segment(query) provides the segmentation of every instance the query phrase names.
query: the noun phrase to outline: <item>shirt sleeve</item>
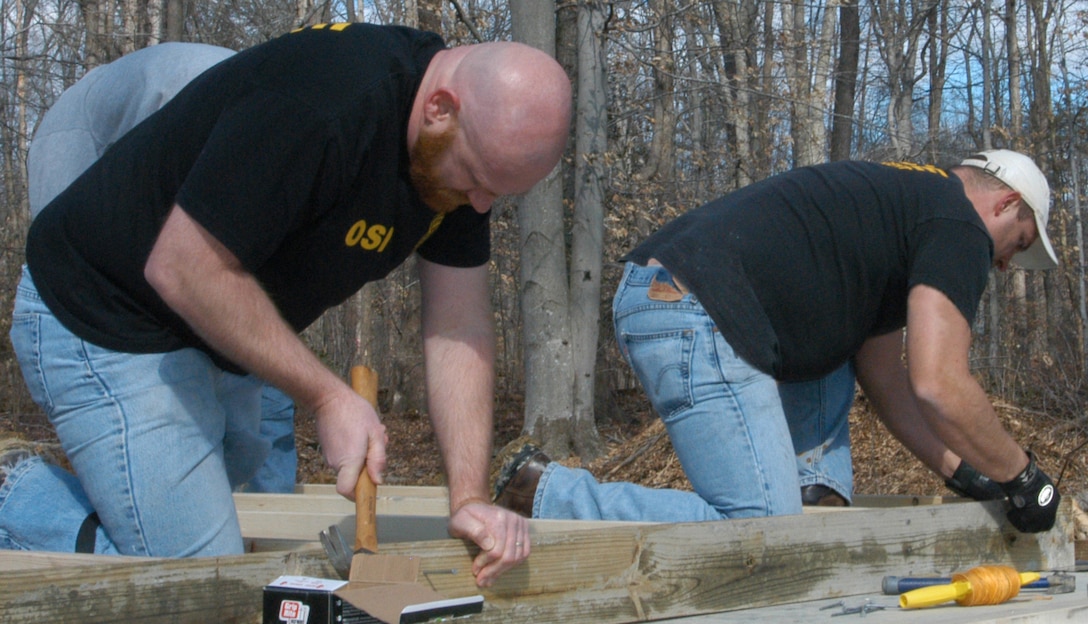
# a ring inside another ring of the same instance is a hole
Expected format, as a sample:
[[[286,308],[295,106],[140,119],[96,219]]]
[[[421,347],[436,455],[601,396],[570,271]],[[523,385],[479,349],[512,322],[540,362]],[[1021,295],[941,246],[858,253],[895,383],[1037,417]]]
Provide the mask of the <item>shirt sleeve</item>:
[[[993,255],[993,244],[988,234],[977,225],[954,219],[935,218],[921,224],[912,235],[913,249],[909,282],[910,287],[921,284],[930,286],[944,293],[962,313],[969,325],[973,323],[977,308],[986,286]]]
[[[343,184],[341,151],[328,130],[326,120],[317,112],[289,98],[265,90],[255,90],[222,112],[195,163],[182,183],[176,202],[234,254],[249,271],[262,265],[276,249],[292,228],[305,218],[304,211],[317,211],[334,204]]]
[[[437,264],[455,267],[475,267],[486,263],[490,257],[490,211],[483,214],[478,213],[470,206],[464,206],[446,215],[438,229],[416,250],[422,258]]]

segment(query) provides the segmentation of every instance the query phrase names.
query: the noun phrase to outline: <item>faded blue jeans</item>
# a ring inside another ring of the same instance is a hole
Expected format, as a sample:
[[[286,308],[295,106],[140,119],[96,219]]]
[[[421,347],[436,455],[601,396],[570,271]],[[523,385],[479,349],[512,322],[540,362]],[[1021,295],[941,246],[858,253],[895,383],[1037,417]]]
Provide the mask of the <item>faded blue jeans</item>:
[[[549,464],[540,480],[534,502],[534,517],[561,519],[592,519],[667,522],[685,522],[801,513],[801,486],[824,483],[849,499],[852,494],[852,469],[847,418],[854,396],[854,368],[848,363],[821,380],[801,383],[780,383],[738,358],[693,294],[682,292],[664,267],[628,264],[612,304],[618,345],[665,425],[678,458],[695,492],[647,488],[628,483],[598,483],[588,471]]]
[[[260,438],[261,380],[227,373],[216,367],[206,355],[194,348],[159,354],[131,354],[114,352],[83,341],[64,328],[42,302],[26,270],[17,289],[11,336],[23,375],[34,400],[45,410],[78,477],[36,459],[19,463],[0,489],[0,548],[71,552],[82,521],[94,510],[103,524],[96,537],[95,552],[174,557],[205,556],[243,553],[243,545],[231,489],[250,480],[266,458],[269,444]]]
[[[264,463],[250,481],[237,489],[248,492],[281,493],[293,493],[295,489],[297,470],[297,452],[294,431],[295,404],[291,398],[273,386],[266,384],[262,387],[260,435],[270,446],[269,453]]]

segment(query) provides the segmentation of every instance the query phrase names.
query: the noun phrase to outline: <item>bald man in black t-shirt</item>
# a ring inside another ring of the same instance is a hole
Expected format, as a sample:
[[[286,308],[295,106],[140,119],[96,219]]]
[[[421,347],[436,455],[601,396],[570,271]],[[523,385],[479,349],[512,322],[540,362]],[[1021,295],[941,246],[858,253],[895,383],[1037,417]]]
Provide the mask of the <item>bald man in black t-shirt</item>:
[[[386,434],[375,409],[308,349],[297,333],[369,281],[380,279],[412,254],[418,254],[429,409],[446,468],[450,495],[450,532],[481,547],[472,571],[482,587],[529,555],[528,525],[522,518],[490,503],[487,485],[491,438],[494,339],[488,291],[489,209],[496,196],[526,192],[556,166],[570,129],[570,82],[554,59],[526,45],[498,42],[446,49],[437,35],[405,28],[355,24],[319,24],[238,53],[201,75],[162,108],[128,133],[40,213],[27,236],[27,272],[19,286],[12,335],[24,378],[55,426],[77,476],[23,454],[6,454],[0,532],[14,549],[70,550],[76,542],[95,552],[158,556],[205,556],[243,552],[230,490],[255,469],[250,450],[257,423],[261,380],[282,389],[315,418],[324,456],[337,475],[337,491],[349,497],[363,468],[379,484],[386,462]]]

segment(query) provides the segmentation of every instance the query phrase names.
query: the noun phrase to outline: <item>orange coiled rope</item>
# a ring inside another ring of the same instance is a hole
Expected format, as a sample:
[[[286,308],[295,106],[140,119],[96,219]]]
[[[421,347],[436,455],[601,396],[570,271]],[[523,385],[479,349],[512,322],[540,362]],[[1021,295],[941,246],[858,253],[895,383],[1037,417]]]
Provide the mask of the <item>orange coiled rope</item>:
[[[1030,583],[1040,578],[1038,573],[1031,572],[1019,573],[1012,567],[995,565],[977,567],[966,572],[952,575],[950,584],[925,587],[907,592],[900,596],[900,606],[907,609],[932,606],[955,600],[960,605],[967,606],[1000,604],[1018,595],[1021,585]]]
[[[956,600],[958,604],[965,606],[988,605],[994,605],[1002,603],[1018,595],[1021,585],[1020,575],[1014,568],[1006,566],[980,566],[959,574],[952,574],[953,581],[967,581],[970,585],[971,591],[965,596]]]

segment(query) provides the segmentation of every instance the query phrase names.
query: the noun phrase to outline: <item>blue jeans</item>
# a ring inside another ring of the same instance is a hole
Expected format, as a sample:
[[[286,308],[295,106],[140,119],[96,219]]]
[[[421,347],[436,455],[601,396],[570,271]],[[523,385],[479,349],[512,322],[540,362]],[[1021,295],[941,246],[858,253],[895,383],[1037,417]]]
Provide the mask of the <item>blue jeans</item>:
[[[847,416],[854,397],[854,372],[849,363],[821,380],[802,383],[780,383],[738,358],[693,294],[682,292],[664,267],[627,265],[612,306],[618,344],[666,427],[679,460],[695,492],[647,488],[628,483],[598,483],[589,472],[550,463],[538,483],[533,516],[542,518],[682,522],[801,513],[800,486],[818,483],[828,485],[849,499],[853,491]]]
[[[39,460],[21,462],[0,489],[0,547],[71,552],[82,520],[94,509],[102,522],[94,552],[173,557],[225,555],[244,552],[231,489],[250,480],[267,456],[269,443],[260,438],[261,380],[223,372],[204,354],[194,348],[159,354],[129,354],[110,351],[81,340],[62,326],[40,299],[26,270],[16,295],[11,336],[23,375],[34,400],[45,410],[72,465],[77,478]]]
[[[297,452],[294,433],[295,406],[291,398],[271,385],[266,385],[262,388],[260,432],[261,438],[270,444],[269,453],[264,463],[250,481],[238,489],[250,492],[281,493],[294,493],[297,470]]]

